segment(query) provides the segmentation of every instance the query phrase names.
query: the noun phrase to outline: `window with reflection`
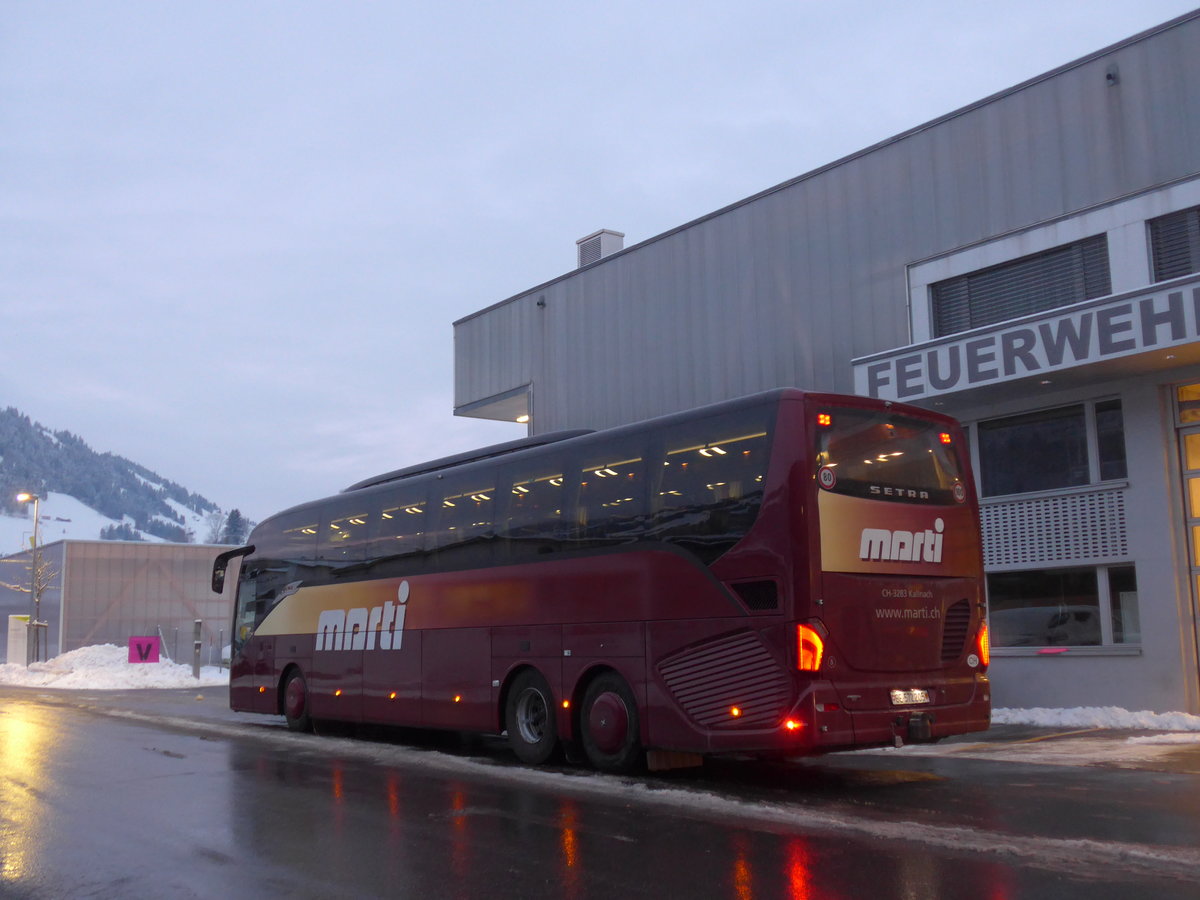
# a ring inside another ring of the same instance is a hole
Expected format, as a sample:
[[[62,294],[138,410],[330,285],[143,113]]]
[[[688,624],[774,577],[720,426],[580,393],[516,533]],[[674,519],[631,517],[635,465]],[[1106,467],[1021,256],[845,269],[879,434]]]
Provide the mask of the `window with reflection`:
[[[618,540],[637,539],[645,525],[649,509],[646,484],[646,464],[644,456],[644,435],[635,434],[588,449],[578,470],[579,501],[576,513],[579,537],[585,540]]]
[[[380,510],[369,531],[368,558],[378,560],[393,559],[423,552],[427,545],[427,534],[430,528],[428,503],[422,484],[404,486],[404,490],[385,493],[379,505]]]
[[[710,562],[733,545],[749,530],[761,506],[770,448],[769,431],[774,408],[746,410],[702,420],[669,432],[658,467],[658,479],[653,491],[654,519],[647,536],[678,543]]]
[[[996,648],[1093,646],[1140,643],[1140,631],[1135,570],[1133,566],[1048,569],[1018,572],[989,573],[987,578],[991,643]]]
[[[500,532],[510,540],[521,542],[530,540],[556,542],[566,538],[564,507],[565,483],[563,471],[555,468],[534,469],[527,466],[511,468],[497,482],[508,490]]]
[[[886,410],[869,410],[835,407],[818,413],[815,431],[815,468],[830,478],[823,488],[832,492],[893,502],[954,503],[954,488],[961,483],[962,477],[952,435],[940,423],[906,416]]]
[[[494,471],[474,474],[461,473],[438,483],[441,488],[435,511],[437,517],[436,546],[440,548],[468,542],[488,536],[494,536],[494,522],[496,493]]]
[[[354,562],[364,560],[368,543],[370,515],[365,501],[360,497],[354,497],[353,502],[336,504],[322,511],[318,542],[318,558],[325,561],[342,562]]]
[[[1094,427],[1088,425],[1088,404],[1077,404],[981,422],[977,425],[982,492],[984,496],[996,496],[1085,485],[1101,481],[1125,478],[1127,472],[1121,400],[1112,399],[1091,403]],[[1093,473],[1089,457],[1089,447],[1094,444],[1098,470]]]

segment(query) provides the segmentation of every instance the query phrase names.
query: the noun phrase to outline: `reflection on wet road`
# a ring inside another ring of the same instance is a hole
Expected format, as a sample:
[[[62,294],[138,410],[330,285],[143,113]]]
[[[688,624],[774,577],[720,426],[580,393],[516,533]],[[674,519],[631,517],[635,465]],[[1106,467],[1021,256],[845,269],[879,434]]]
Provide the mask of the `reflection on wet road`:
[[[1200,826],[1196,778],[1148,773],[1081,773],[1010,768],[1004,776],[977,760],[955,766],[924,759],[903,772],[874,757],[846,757],[799,765],[714,765],[704,772],[641,778],[601,777],[568,767],[542,772],[511,765],[504,752],[461,756],[394,741],[292,735],[266,720],[235,726],[123,720],[25,694],[3,692],[0,703],[0,894],[29,897],[389,896],[398,897],[507,897],[952,898],[1193,897],[1200,864],[1193,840]],[[1107,804],[1098,802],[1103,778],[1124,779]]]

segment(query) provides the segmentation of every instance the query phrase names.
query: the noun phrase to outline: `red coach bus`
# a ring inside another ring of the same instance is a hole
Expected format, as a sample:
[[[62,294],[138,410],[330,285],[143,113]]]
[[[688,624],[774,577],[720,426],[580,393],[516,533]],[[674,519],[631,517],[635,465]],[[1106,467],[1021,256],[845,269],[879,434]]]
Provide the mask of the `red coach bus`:
[[[526,763],[545,763],[562,747],[580,752],[601,771],[627,771],[651,751],[652,766],[708,754],[794,755],[930,740],[989,727],[990,695],[978,509],[963,433],[952,419],[918,408],[872,399],[782,389],[610,430],[553,434],[504,444],[367,479],[332,497],[287,510],[259,524],[243,547],[221,554],[214,567],[214,589],[220,590],[229,561],[241,555],[232,634],[231,705],[236,710],[284,715],[293,730],[308,730],[316,719],[507,734],[514,753]]]

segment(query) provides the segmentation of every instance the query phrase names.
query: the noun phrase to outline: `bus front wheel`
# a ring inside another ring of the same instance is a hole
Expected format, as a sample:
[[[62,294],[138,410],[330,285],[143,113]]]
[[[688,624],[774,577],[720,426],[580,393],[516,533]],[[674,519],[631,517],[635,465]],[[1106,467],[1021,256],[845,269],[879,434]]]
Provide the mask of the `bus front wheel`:
[[[558,746],[558,739],[553,698],[549,685],[537,671],[532,669],[519,673],[508,694],[505,711],[505,720],[509,743],[517,757],[524,763],[536,765],[547,762],[554,754]]]
[[[601,675],[589,684],[584,696],[580,722],[583,748],[588,759],[597,770],[613,773],[626,773],[636,767],[641,758],[640,723],[636,701],[631,690],[623,678],[614,672],[608,672]]]
[[[283,701],[283,710],[289,730],[296,732],[308,732],[312,730],[312,721],[309,708],[309,701],[305,679],[299,669],[294,669],[289,675],[284,688]]]

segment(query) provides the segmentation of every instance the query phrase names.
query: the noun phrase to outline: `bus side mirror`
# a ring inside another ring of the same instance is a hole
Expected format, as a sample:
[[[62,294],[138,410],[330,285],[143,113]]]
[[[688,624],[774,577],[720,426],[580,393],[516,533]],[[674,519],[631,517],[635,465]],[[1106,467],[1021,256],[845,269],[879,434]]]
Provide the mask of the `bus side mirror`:
[[[218,555],[214,561],[211,584],[213,592],[220,594],[224,589],[226,574],[229,563],[232,559],[251,554],[255,549],[254,545],[249,545],[224,552]]]

